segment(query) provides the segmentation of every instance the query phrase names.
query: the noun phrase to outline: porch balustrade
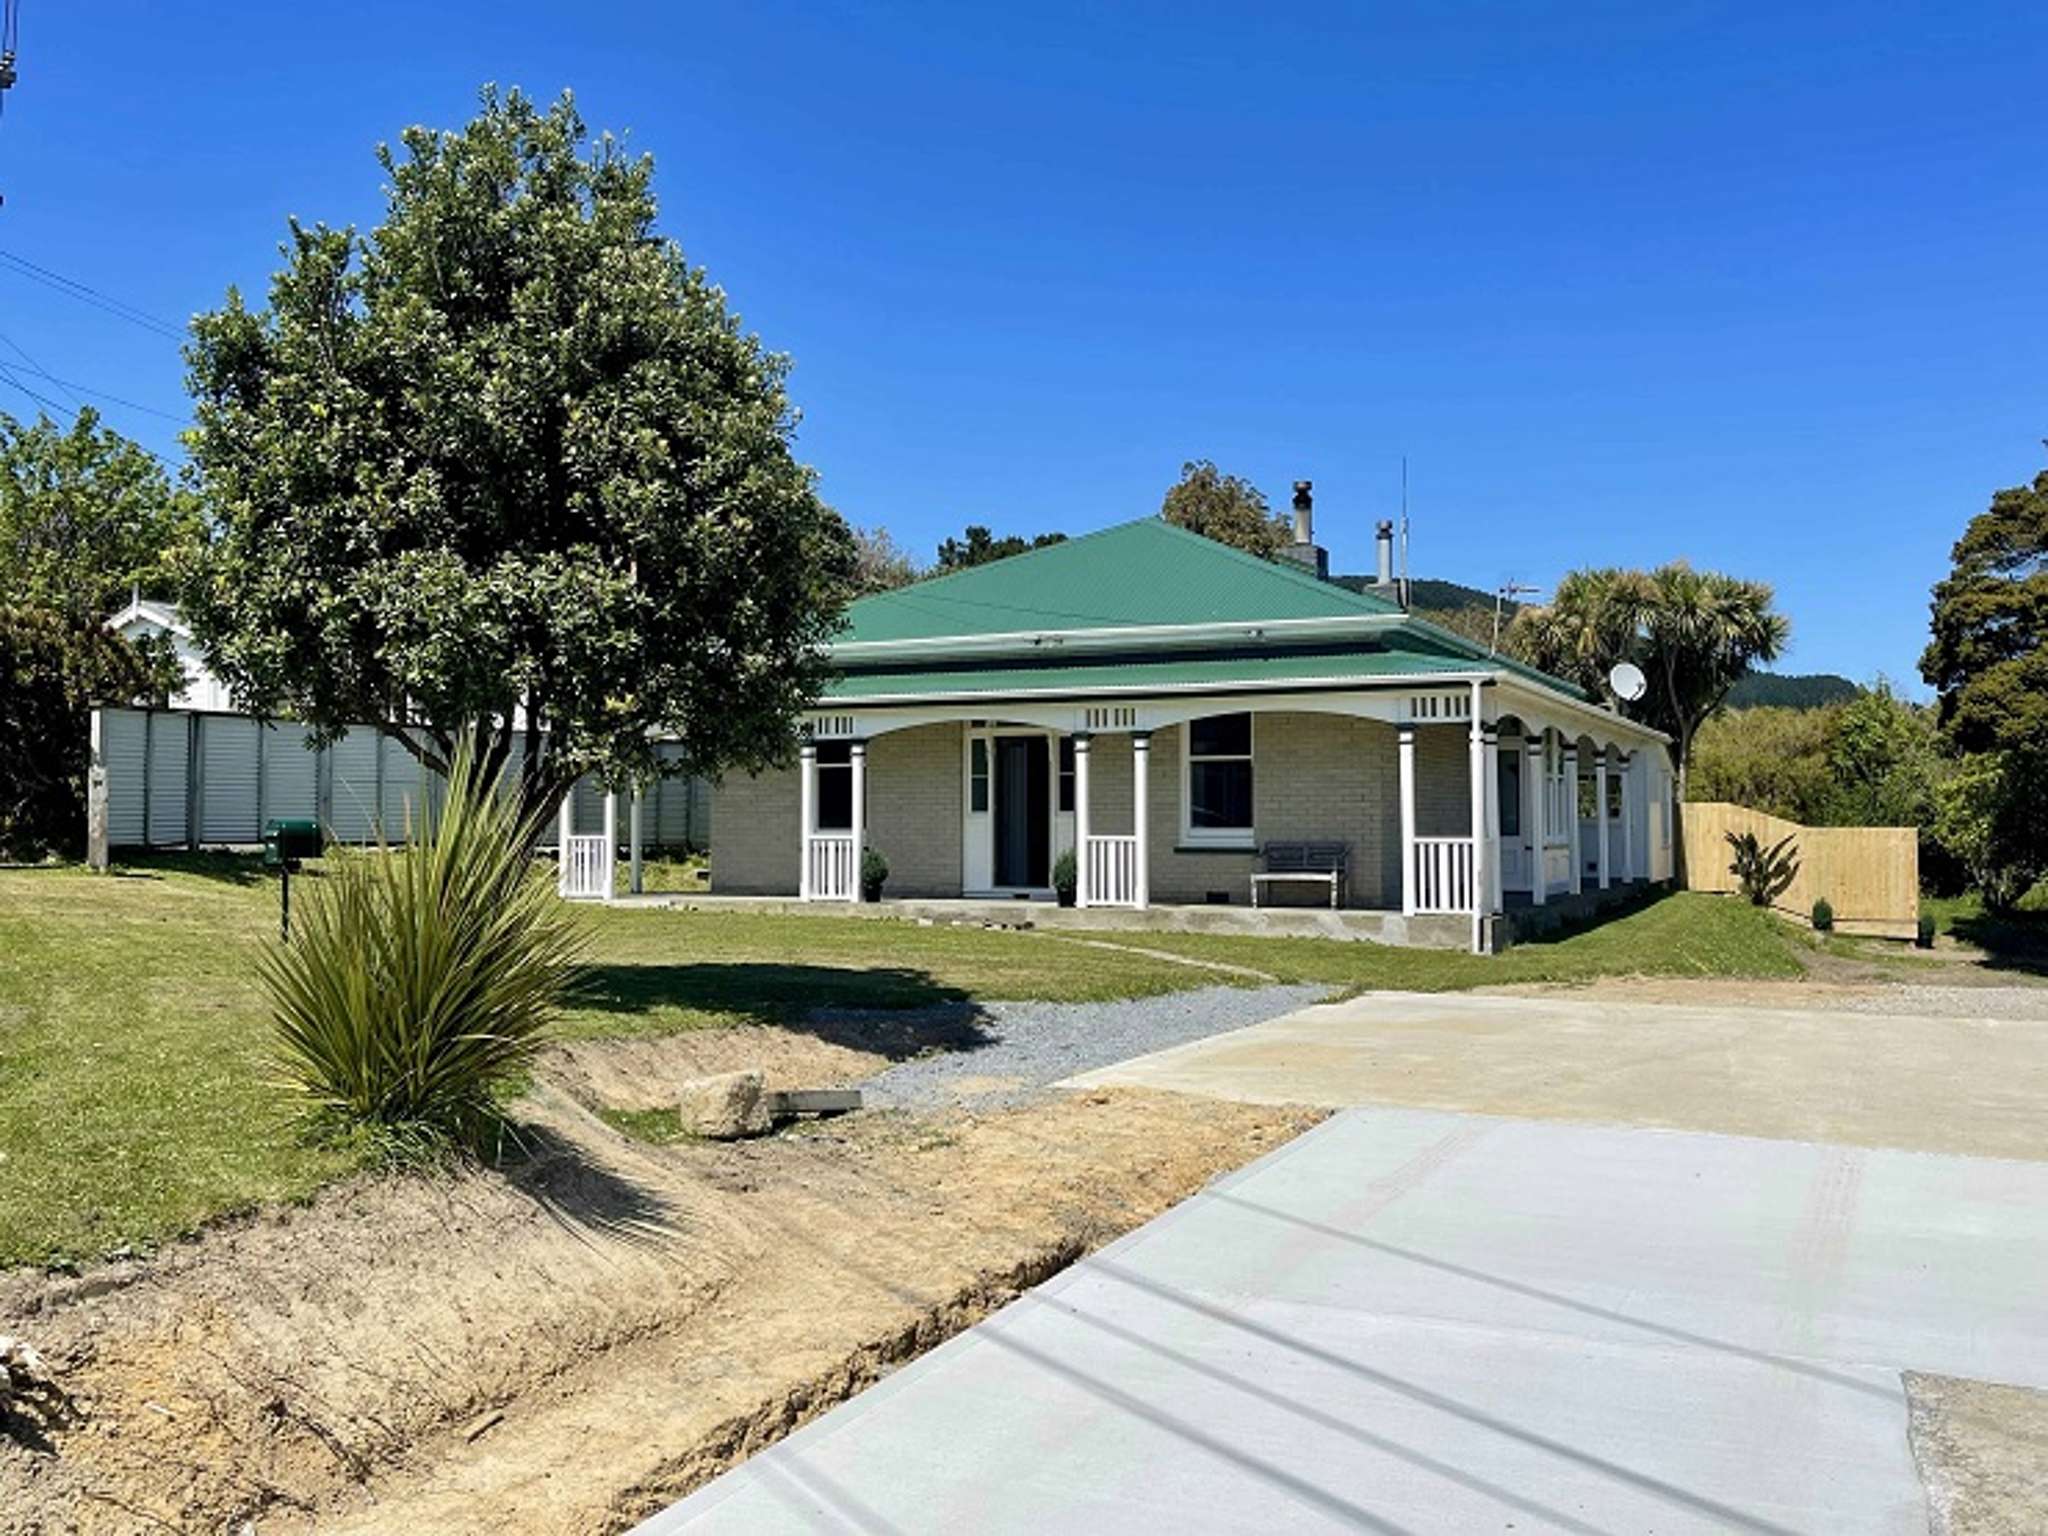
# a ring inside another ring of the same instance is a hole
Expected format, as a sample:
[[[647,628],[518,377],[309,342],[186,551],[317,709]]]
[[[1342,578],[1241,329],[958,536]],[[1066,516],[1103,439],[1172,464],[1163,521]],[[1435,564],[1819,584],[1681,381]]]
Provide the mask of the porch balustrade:
[[[1413,841],[1413,869],[1414,911],[1419,914],[1470,913],[1474,907],[1474,839],[1467,837],[1416,837]]]
[[[804,890],[807,899],[815,901],[852,901],[856,898],[858,876],[857,839],[852,833],[819,833],[809,835],[805,841],[805,858],[808,877]]]
[[[1134,835],[1090,835],[1083,844],[1090,906],[1135,907],[1140,905],[1138,873],[1139,863],[1139,839]]]
[[[602,835],[573,835],[563,839],[561,857],[560,896],[573,899],[604,899],[611,896],[614,876],[615,848],[610,837]]]

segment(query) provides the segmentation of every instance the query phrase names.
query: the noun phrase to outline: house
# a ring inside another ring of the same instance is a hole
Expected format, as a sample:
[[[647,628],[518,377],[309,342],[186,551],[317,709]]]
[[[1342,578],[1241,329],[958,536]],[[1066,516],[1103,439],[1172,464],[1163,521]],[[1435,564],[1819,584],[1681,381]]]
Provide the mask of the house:
[[[138,597],[107,621],[107,627],[129,641],[168,635],[185,678],[184,686],[169,698],[169,708],[180,710],[227,712],[234,708],[226,685],[211,672],[196,641],[175,604]]]
[[[1250,906],[1256,874],[1276,844],[1344,844],[1345,885],[1269,886],[1258,901],[1338,901],[1354,935],[1398,942],[1493,944],[1496,913],[1672,873],[1671,764],[1665,738],[1557,680],[1409,615],[1394,599],[1389,532],[1382,525],[1379,587],[1360,593],[1324,580],[1302,485],[1291,558],[1267,562],[1150,518],[857,601],[830,653],[837,674],[807,716],[796,766],[719,785],[712,834],[712,891],[855,903],[864,850],[881,849],[889,864],[887,896],[1048,900],[1060,855],[1075,853],[1079,906]]]

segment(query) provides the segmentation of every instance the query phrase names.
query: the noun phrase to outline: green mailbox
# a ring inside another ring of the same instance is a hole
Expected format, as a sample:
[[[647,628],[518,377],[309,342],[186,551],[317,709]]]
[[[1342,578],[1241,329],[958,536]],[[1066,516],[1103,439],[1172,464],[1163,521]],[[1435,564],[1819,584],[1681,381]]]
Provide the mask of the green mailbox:
[[[323,840],[318,823],[311,818],[286,818],[267,821],[263,834],[264,862],[267,867],[284,867],[304,858],[319,856],[323,850]]]
[[[310,818],[280,818],[266,822],[263,837],[263,863],[266,868],[276,869],[280,875],[280,935],[287,941],[290,935],[290,911],[289,882],[301,859],[320,856],[324,843],[318,823]]]

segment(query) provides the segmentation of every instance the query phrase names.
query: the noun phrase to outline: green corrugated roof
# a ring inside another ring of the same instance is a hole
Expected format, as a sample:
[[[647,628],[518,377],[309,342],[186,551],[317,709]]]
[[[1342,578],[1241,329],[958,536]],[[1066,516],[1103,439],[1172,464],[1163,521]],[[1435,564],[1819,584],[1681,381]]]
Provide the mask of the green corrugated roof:
[[[852,703],[902,697],[941,699],[981,696],[1100,696],[1109,690],[1132,691],[1171,689],[1188,686],[1267,689],[1294,682],[1317,687],[1355,679],[1373,679],[1484,670],[1472,661],[1449,654],[1386,646],[1352,644],[1253,651],[1110,654],[1046,665],[951,663],[846,672],[827,686],[822,703]]]
[[[851,605],[840,641],[858,643],[1084,629],[1361,616],[1399,612],[1398,606],[1382,598],[1337,587],[1298,568],[1258,558],[1150,517],[860,600]]]

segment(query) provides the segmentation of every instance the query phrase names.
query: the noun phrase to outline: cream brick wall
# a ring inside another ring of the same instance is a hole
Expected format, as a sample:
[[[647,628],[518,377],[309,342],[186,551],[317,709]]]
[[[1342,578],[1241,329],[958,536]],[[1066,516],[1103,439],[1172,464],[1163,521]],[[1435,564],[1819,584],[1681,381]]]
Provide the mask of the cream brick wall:
[[[867,798],[870,846],[880,849],[891,864],[886,896],[957,896],[961,890],[962,862],[963,725],[948,723],[886,733],[872,739],[868,749]]]
[[[799,878],[799,772],[794,766],[753,776],[731,774],[713,787],[710,880],[714,893],[752,895],[795,895]]]
[[[1354,717],[1304,713],[1261,713],[1254,720],[1254,840],[1343,840],[1351,845],[1350,904],[1362,907],[1398,907],[1400,899],[1398,764],[1395,727]],[[955,723],[888,733],[870,741],[868,764],[868,835],[890,860],[889,895],[948,896],[961,892],[962,725]],[[795,768],[756,777],[732,777],[717,787],[712,826],[713,890],[739,894],[795,894],[798,864],[798,782]],[[1237,906],[1248,903],[1252,852],[1190,848],[1181,844],[1182,729],[1173,726],[1153,734],[1148,791],[1152,899],[1162,903],[1202,903],[1215,891]],[[1423,726],[1417,732],[1418,832],[1422,835],[1463,835],[1469,823],[1467,734],[1463,725]],[[1091,819],[1094,832],[1112,836],[1133,832],[1133,758],[1128,733],[1097,735],[1091,753]],[[1274,900],[1313,899],[1313,891],[1275,887]]]

